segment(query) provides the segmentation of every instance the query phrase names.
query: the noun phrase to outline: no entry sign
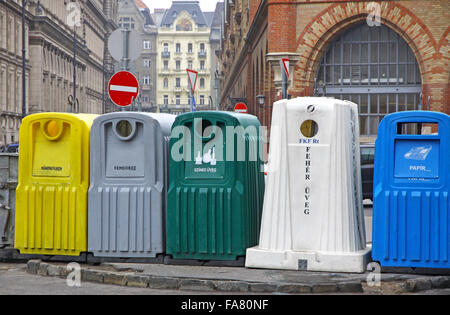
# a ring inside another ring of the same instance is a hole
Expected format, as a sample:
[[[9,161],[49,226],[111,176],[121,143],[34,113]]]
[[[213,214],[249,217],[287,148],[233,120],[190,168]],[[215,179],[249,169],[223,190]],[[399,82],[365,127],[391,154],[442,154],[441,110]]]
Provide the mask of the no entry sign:
[[[139,94],[139,84],[136,78],[132,73],[126,71],[122,71],[115,74],[111,79],[109,83],[109,90],[108,88],[110,98],[113,103],[119,106],[128,106],[132,104]]]
[[[241,113],[246,114],[248,113],[248,109],[246,105],[243,103],[239,103],[235,105],[234,111],[237,113]]]

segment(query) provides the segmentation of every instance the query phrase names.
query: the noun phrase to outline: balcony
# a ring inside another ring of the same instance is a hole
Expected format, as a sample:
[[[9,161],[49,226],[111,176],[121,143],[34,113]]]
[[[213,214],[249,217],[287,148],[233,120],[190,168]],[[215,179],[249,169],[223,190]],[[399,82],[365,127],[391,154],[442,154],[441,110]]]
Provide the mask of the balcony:
[[[198,57],[201,58],[207,58],[207,52],[205,51],[201,51],[198,53]]]
[[[161,54],[162,58],[170,58],[171,55],[169,51],[163,51]]]

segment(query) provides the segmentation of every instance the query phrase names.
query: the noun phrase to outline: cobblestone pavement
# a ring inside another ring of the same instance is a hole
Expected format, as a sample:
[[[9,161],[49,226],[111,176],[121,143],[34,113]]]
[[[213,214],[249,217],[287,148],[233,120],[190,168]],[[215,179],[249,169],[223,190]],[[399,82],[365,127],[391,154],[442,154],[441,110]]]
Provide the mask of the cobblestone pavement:
[[[191,291],[166,290],[143,288],[135,288],[81,281],[81,287],[69,287],[65,279],[53,277],[34,275],[27,273],[27,264],[0,264],[0,295],[202,295],[206,294],[211,295],[211,292]]]
[[[180,294],[190,293],[225,294],[235,293],[246,294],[388,294],[405,294],[421,292],[431,294],[437,290],[450,289],[450,275],[428,275],[385,273],[381,274],[380,286],[370,286],[367,282],[368,274],[354,274],[276,270],[267,270],[230,267],[182,266],[148,264],[103,263],[97,266],[80,264],[80,277],[82,282],[117,286],[132,289],[146,289],[155,290],[162,295],[164,291]],[[26,272],[33,275],[66,279],[69,272],[66,263],[44,262],[37,260],[30,260],[26,266]]]

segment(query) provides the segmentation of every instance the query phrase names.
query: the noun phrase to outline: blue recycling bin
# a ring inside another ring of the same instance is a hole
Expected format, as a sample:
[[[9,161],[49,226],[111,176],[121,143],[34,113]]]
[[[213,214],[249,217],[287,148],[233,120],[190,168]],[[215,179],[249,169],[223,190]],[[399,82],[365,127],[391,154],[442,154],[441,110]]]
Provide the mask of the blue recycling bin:
[[[375,149],[373,216],[373,244],[372,252],[373,260],[380,262],[381,266],[390,267],[440,268],[450,268],[449,256],[450,246],[450,200],[449,196],[450,180],[450,116],[442,113],[419,111],[411,111],[392,114],[385,117],[380,124]]]

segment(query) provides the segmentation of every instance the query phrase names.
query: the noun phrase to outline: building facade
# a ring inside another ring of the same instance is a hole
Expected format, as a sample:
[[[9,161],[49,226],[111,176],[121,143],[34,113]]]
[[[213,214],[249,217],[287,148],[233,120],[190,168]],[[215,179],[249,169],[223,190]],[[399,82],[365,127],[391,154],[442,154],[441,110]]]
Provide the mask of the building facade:
[[[97,0],[77,1],[73,2],[63,1],[39,0],[41,1],[29,1],[26,10],[26,88],[26,114],[49,111],[64,112],[72,110],[89,113],[103,113],[107,105],[104,94],[107,77],[113,70],[112,61],[107,52],[107,37],[115,27],[114,16],[117,11],[116,1],[110,0],[103,1]],[[22,1],[0,1],[0,48],[0,77],[1,143],[6,144],[18,141],[18,134],[22,111]],[[79,108],[69,107],[69,96],[73,95],[74,75],[74,67],[76,71],[76,95],[79,102]],[[74,42],[76,42],[77,55],[74,60]],[[74,40],[74,30],[76,35]]]
[[[4,1],[0,3],[0,146],[18,141],[18,132],[20,125],[22,114],[22,33],[22,14],[20,1]],[[28,64],[25,71],[27,83],[29,83],[30,67]],[[28,39],[29,27],[28,20],[24,28]],[[27,41],[27,53],[26,57],[29,61],[28,43]]]
[[[224,2],[218,2],[214,13],[213,18],[211,25],[210,43],[211,47],[211,91],[213,91],[212,97],[213,101],[213,109],[219,109],[219,105],[220,85],[219,86],[221,64],[219,59],[221,52],[222,48],[221,46],[222,42],[222,38],[221,38],[223,22],[224,14]]]
[[[418,1],[414,0],[398,1],[351,1],[231,0],[226,2],[224,10],[225,16],[223,36],[221,95],[220,100],[222,109],[231,109],[237,99],[245,100],[249,107],[249,112],[258,116],[264,126],[270,126],[272,106],[281,96],[281,76],[280,59],[287,56],[291,61],[291,73],[289,91],[290,97],[305,96],[325,96],[351,100],[359,105],[362,141],[374,141],[378,125],[382,118],[389,113],[406,110],[423,109],[450,113],[449,85],[450,35],[449,16],[450,2],[443,0]],[[265,95],[265,104],[259,106],[256,99],[258,95]]]
[[[170,9],[165,10],[160,23],[158,31],[157,49],[158,55],[157,60],[157,103],[160,112],[182,113],[191,110],[190,88],[186,69],[198,71],[198,75],[195,92],[195,101],[198,109],[211,109],[213,105],[212,97],[214,92],[211,88],[211,60],[210,27],[213,17],[213,12],[205,13],[201,11],[198,1],[173,1]]]
[[[152,112],[156,111],[156,65],[157,61],[156,44],[158,30],[151,16],[149,8],[140,0],[133,1],[123,0],[118,1],[119,6],[117,20],[119,28],[125,28],[139,33],[142,41],[142,54],[137,60],[129,63],[129,71],[135,75],[140,84],[140,93],[136,105],[142,106],[142,110]],[[122,70],[122,62],[116,62],[115,67],[116,71]]]

